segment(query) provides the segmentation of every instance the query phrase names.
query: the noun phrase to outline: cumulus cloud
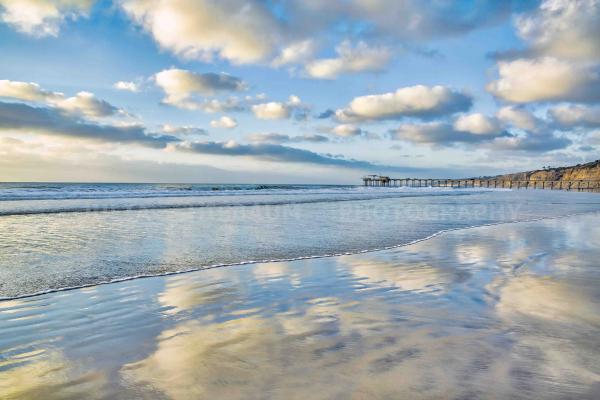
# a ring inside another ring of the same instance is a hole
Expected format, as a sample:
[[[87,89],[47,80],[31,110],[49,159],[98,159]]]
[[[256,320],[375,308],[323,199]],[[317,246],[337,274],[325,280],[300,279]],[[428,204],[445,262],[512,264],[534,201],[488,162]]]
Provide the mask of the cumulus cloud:
[[[512,106],[506,106],[501,108],[500,108],[496,114],[497,118],[505,124],[511,126],[524,130],[533,131],[537,130],[541,122],[530,112],[522,107]]]
[[[134,92],[138,92],[140,88],[138,84],[134,82],[130,81],[118,81],[113,85],[115,89],[120,90]]]
[[[250,142],[257,143],[295,143],[306,142],[319,143],[328,142],[329,138],[325,136],[321,135],[313,134],[307,134],[296,136],[290,136],[285,134],[273,133],[258,133],[254,134],[250,134],[247,138]]]
[[[574,128],[581,127],[585,128],[600,127],[600,106],[592,106],[574,105],[562,105],[551,108],[548,112],[548,114],[552,121],[560,128]]]
[[[531,45],[532,49],[535,53],[549,55],[561,58],[580,60],[600,60],[600,3],[596,0],[544,0],[536,10],[519,16],[516,20],[517,33]]]
[[[279,102],[270,102],[266,103],[258,104],[252,106],[252,110],[256,117],[260,119],[284,119],[289,118],[290,114],[290,109],[286,104]]]
[[[310,39],[292,43],[282,49],[279,55],[273,60],[272,65],[276,67],[285,65],[303,63],[312,58],[316,50],[316,46],[314,41]]]
[[[256,0],[121,0],[120,4],[127,14],[155,39],[160,46],[182,57],[207,61],[217,57],[236,63],[269,63],[278,66],[304,62],[312,58],[315,37],[343,29],[359,28],[368,31],[370,38],[399,41],[418,40],[464,33],[505,19],[513,10],[528,2],[516,0],[475,2],[469,5],[468,12],[450,2],[437,2],[429,5],[417,0],[406,0],[392,3],[382,0],[358,0],[337,2],[298,1],[280,2],[274,7],[272,3]],[[322,64],[321,70],[345,72],[351,72],[377,69],[376,63],[371,61],[369,65],[345,54],[339,54],[334,60],[343,59],[345,63],[355,65],[346,71],[338,71],[345,68],[339,60]],[[387,64],[387,55],[371,51],[368,58],[378,57]],[[320,76],[329,76],[332,72],[315,72]]]
[[[47,91],[41,88],[39,84],[32,82],[25,82],[5,80],[0,80],[0,97],[6,97],[25,101],[46,102],[55,101],[64,98],[64,93]]]
[[[81,16],[87,15],[94,1],[95,0],[0,0],[0,20],[20,32],[35,36],[57,36],[59,32],[61,23],[66,19],[75,19]]]
[[[119,110],[118,108],[103,100],[96,97],[93,93],[82,91],[71,97],[65,98],[58,101],[54,102],[55,105],[62,109],[72,113],[79,113],[89,117],[104,117],[116,114]]]
[[[230,0],[219,1],[211,0],[178,0],[174,1],[158,0],[123,0],[121,4],[126,13],[147,31],[161,47],[185,58],[209,61],[215,56],[236,63],[247,63],[264,61],[272,54],[280,36],[278,23],[262,2],[256,1],[241,2]]]
[[[251,109],[257,118],[266,120],[279,119],[287,119],[295,112],[297,113],[307,109],[308,107],[302,103],[301,99],[297,96],[291,95],[286,103],[280,102],[269,102],[252,105]]]
[[[84,115],[88,117],[105,117],[114,115],[118,113],[125,115],[126,113],[104,100],[97,98],[93,93],[82,91],[71,97],[66,97],[63,93],[44,90],[36,83],[5,80],[0,80],[0,97],[4,97],[24,101],[45,103],[59,108],[65,112]]]
[[[567,101],[588,102],[600,100],[600,71],[596,68],[585,67],[551,57],[543,57],[536,59],[519,59],[512,61],[502,61],[498,63],[499,79],[488,84],[486,89],[500,99],[516,103],[523,103],[539,101]]]
[[[502,130],[499,123],[495,118],[486,116],[480,113],[472,113],[474,114],[463,115],[459,116],[454,123],[453,126],[455,130],[480,135],[487,135],[496,133]]]
[[[216,120],[212,120],[210,123],[211,127],[216,128],[221,128],[230,129],[234,128],[238,125],[237,121],[233,118],[228,116],[222,116],[222,117]]]
[[[154,77],[155,82],[164,92],[166,96],[163,100],[164,103],[183,108],[193,109],[198,108],[198,103],[193,101],[193,95],[200,95],[205,96],[224,91],[239,91],[246,90],[247,86],[241,79],[233,76],[221,73],[197,73],[185,70],[173,68],[159,72]]]
[[[558,124],[539,119],[522,107],[518,106],[502,107],[496,114],[497,117],[488,116],[478,113],[460,115],[453,122],[439,121],[420,123],[409,123],[400,125],[397,129],[390,131],[389,135],[392,140],[398,140],[435,147],[453,146],[459,144],[476,145],[480,148],[503,152],[517,151],[531,153],[543,153],[567,148],[572,144],[572,140],[565,136],[553,132]],[[523,130],[516,133],[508,131],[511,126]]]
[[[340,124],[333,128],[332,131],[333,134],[340,137],[353,137],[360,136],[363,132],[363,130],[359,127],[353,124]]]
[[[118,126],[98,124],[84,120],[76,116],[66,114],[56,107],[36,107],[20,103],[8,103],[0,102],[0,130],[26,132],[77,138],[106,142],[123,143],[133,143],[156,148],[161,148],[170,142],[178,141],[177,137],[165,135],[151,135],[146,132],[144,127],[137,125]]]
[[[310,77],[322,79],[335,79],[338,75],[346,73],[369,72],[375,72],[384,70],[390,60],[391,56],[390,49],[383,47],[370,47],[364,42],[359,42],[354,48],[349,41],[345,41],[335,48],[338,57],[332,58],[318,59],[310,62],[306,66],[306,72]]]
[[[412,124],[402,124],[397,129],[390,132],[391,139],[396,140],[402,140],[414,143],[425,144],[437,146],[450,145],[458,143],[479,143],[489,141],[499,137],[512,136],[508,133],[500,130],[481,132],[481,125],[471,121],[476,121],[480,118],[468,118],[462,122],[462,130],[456,129],[456,125],[438,121],[432,122]],[[473,132],[465,129],[471,129],[479,132]]]
[[[473,102],[469,95],[443,86],[435,86],[431,87],[419,85],[397,89],[395,92],[357,97],[353,99],[347,108],[336,111],[336,118],[341,121],[348,122],[364,120],[373,120],[394,119],[402,117],[429,117],[445,115],[468,110]]]
[[[188,125],[181,126],[177,126],[169,124],[165,124],[160,127],[162,132],[166,134],[173,135],[189,136],[192,135],[200,135],[204,136],[209,134],[205,129],[199,127]]]

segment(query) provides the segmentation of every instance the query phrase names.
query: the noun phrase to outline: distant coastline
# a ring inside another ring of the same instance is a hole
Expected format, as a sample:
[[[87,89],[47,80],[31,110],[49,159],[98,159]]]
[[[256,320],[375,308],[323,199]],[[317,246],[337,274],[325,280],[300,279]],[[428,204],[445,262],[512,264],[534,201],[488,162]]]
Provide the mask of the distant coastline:
[[[495,179],[516,180],[523,181],[528,180],[533,181],[537,180],[556,181],[589,180],[600,180],[600,160],[596,160],[588,163],[564,167],[545,167],[541,169],[529,171],[507,174],[490,177]]]

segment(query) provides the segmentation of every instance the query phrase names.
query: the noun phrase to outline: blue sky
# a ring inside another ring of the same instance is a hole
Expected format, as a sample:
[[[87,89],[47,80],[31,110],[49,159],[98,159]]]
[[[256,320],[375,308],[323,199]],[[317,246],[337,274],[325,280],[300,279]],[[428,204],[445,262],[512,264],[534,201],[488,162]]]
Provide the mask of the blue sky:
[[[578,163],[598,158],[600,141],[600,4],[597,0],[491,1],[415,1],[351,0],[335,2],[295,1],[124,0],[120,1],[66,0],[0,0],[0,180],[70,181],[312,182],[353,183],[366,173],[429,177],[485,175],[544,166]]]

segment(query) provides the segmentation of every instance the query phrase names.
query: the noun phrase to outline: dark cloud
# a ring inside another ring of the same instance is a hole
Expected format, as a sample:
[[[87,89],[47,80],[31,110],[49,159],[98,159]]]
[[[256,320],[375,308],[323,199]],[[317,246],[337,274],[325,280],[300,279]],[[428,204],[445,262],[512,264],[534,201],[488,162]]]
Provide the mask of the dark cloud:
[[[306,134],[298,136],[290,136],[285,134],[273,133],[260,133],[258,134],[253,134],[248,136],[248,140],[252,142],[259,143],[295,143],[306,142],[319,143],[328,142],[329,138],[325,136],[321,135],[313,134]]]
[[[169,135],[179,135],[183,136],[198,135],[204,136],[208,135],[208,131],[205,129],[199,127],[186,125],[187,126],[175,126],[167,124],[160,126],[162,133]]]
[[[247,156],[269,161],[296,163],[304,163],[327,166],[331,166],[365,170],[391,171],[406,172],[411,168],[379,165],[370,162],[318,154],[308,150],[301,149],[275,144],[266,143],[260,144],[240,144],[229,142],[197,142],[178,146],[182,150],[200,154],[231,156]]]
[[[433,122],[418,124],[406,124],[390,132],[390,139],[401,140],[419,144],[426,144],[437,147],[450,146],[457,144],[471,144],[498,151],[518,151],[534,153],[542,153],[566,148],[572,144],[571,140],[565,137],[557,136],[552,133],[536,133],[528,132],[524,135],[518,136],[508,131],[502,129],[488,134],[478,134],[457,130],[453,125],[443,122]]]
[[[421,0],[404,0],[400,1],[309,2],[304,1],[292,2],[285,2],[288,16],[293,14],[296,18],[289,18],[289,24],[293,30],[312,32],[337,23],[357,23],[370,37],[383,37],[403,41],[418,41],[464,34],[473,30],[499,23],[506,20],[514,13],[526,11],[536,6],[540,0],[485,0],[425,2]]]
[[[396,129],[389,132],[390,138],[394,140],[402,140],[414,143],[426,144],[439,146],[450,145],[458,143],[476,143],[489,142],[497,138],[506,137],[512,137],[513,135],[506,131],[502,130],[489,134],[476,134],[457,130],[450,124],[442,122],[429,122],[431,123],[413,124],[405,124]]]
[[[176,137],[168,135],[153,135],[147,134],[144,127],[138,125],[130,126],[99,125],[64,113],[57,109],[49,107],[35,107],[25,104],[0,102],[0,129],[42,133],[70,137],[89,139],[105,142],[134,143],[156,148],[163,148],[167,143],[180,141]]]
[[[196,74],[196,78],[205,86],[210,88],[216,91],[237,91],[244,90],[246,86],[245,82],[241,79],[237,77],[226,74],[220,73],[205,73],[201,74]]]
[[[507,151],[518,151],[534,153],[542,153],[566,148],[573,143],[570,139],[563,137],[559,137],[552,134],[535,135],[530,134],[525,136],[519,137],[501,138],[490,143],[489,147],[494,150]]]
[[[133,143],[154,148],[163,148],[171,143],[182,142],[177,137],[169,135],[153,135],[146,133],[145,128],[141,126],[117,126],[96,124],[64,114],[57,109],[45,107],[35,107],[25,104],[0,102],[0,129],[5,130],[22,131],[95,140],[103,142],[122,143]],[[175,149],[201,154],[208,154],[228,156],[247,156],[270,161],[305,163],[320,165],[370,170],[407,170],[399,167],[377,165],[369,162],[321,155],[307,150],[294,148],[271,143],[251,144],[239,144],[232,142],[192,142],[178,145]],[[324,141],[320,135],[306,135],[297,137],[287,137],[290,142],[307,141]],[[283,135],[278,139],[285,139],[287,135]]]
[[[317,119],[326,119],[332,117],[334,114],[335,116],[335,111],[331,109],[328,109],[316,116]]]
[[[586,145],[585,145],[578,147],[579,152],[580,151],[587,152],[591,152],[596,150],[596,148],[592,146]]]

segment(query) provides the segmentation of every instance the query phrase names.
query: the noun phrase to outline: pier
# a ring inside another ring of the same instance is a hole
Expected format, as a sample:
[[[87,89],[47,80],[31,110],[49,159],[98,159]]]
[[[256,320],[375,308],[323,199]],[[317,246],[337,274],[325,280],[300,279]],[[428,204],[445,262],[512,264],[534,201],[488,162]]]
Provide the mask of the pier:
[[[513,180],[490,178],[443,179],[421,178],[392,178],[387,176],[375,175],[368,175],[362,178],[364,186],[381,187],[438,187],[461,188],[494,188],[517,189],[534,189],[557,190],[600,192],[600,180]]]

